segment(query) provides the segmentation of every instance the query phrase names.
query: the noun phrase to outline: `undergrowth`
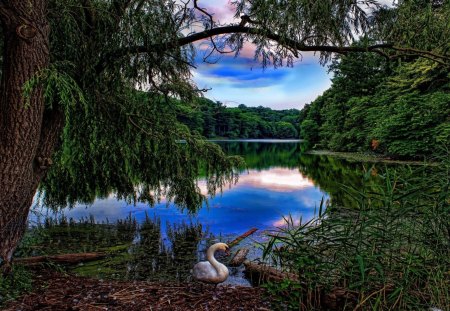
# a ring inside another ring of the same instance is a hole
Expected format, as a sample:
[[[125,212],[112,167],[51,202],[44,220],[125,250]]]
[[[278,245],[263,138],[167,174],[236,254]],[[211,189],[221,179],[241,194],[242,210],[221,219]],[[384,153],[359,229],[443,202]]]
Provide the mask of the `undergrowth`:
[[[386,169],[383,175],[376,177],[385,180],[377,188],[369,187],[357,189],[342,186],[342,190],[352,195],[358,203],[357,207],[326,206],[321,202],[318,213],[312,220],[299,222],[290,217],[285,218],[286,225],[271,233],[269,242],[263,245],[263,258],[269,263],[299,276],[299,280],[267,284],[267,288],[276,308],[283,310],[321,310],[325,309],[354,310],[427,310],[432,306],[446,311],[450,309],[450,241],[450,223],[449,192],[450,160],[442,158],[440,168],[425,166],[418,168]],[[372,179],[370,169],[364,179]]]
[[[19,265],[14,265],[12,274],[7,276],[3,276],[0,273],[0,308],[8,302],[16,299],[24,293],[32,290],[32,276],[31,272],[24,267]]]

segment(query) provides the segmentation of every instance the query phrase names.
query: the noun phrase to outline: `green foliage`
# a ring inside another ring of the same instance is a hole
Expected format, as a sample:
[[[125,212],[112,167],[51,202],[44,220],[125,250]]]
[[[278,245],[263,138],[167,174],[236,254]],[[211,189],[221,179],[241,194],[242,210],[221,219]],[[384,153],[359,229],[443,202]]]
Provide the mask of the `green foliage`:
[[[190,45],[178,46],[179,39],[201,22],[205,29],[213,27],[207,17],[195,8],[176,1],[85,1],[81,6],[77,0],[51,0],[48,5],[47,17],[50,25],[50,64],[24,86],[24,94],[31,97],[33,88],[40,83],[44,86],[46,109],[59,109],[65,112],[65,127],[61,138],[62,146],[53,159],[54,165],[40,188],[45,202],[51,206],[63,206],[77,202],[92,202],[96,196],[106,196],[112,192],[131,201],[143,200],[152,204],[164,195],[193,211],[204,201],[195,181],[201,171],[208,173],[209,190],[219,189],[222,181],[235,179],[234,170],[241,162],[236,158],[227,158],[215,146],[200,141],[201,137],[258,138],[292,138],[298,135],[300,121],[304,122],[300,134],[309,140],[312,146],[329,140],[333,149],[352,140],[352,136],[340,137],[346,113],[353,110],[344,102],[349,96],[344,91],[337,95],[330,92],[322,101],[319,108],[312,104],[307,116],[298,117],[296,110],[276,112],[261,107],[255,108],[242,107],[229,109],[205,100],[197,100],[198,91],[191,81],[190,65],[194,62],[194,48]],[[351,44],[355,31],[367,31],[368,18],[360,5],[376,3],[370,0],[356,2],[342,1],[243,1],[234,1],[237,6],[237,14],[251,16],[256,33],[227,35],[219,40],[238,52],[244,41],[251,41],[257,45],[256,56],[265,65],[270,62],[277,66],[291,63],[295,54],[283,45],[288,40],[295,40],[306,45]],[[342,62],[335,66],[335,82],[346,88],[352,88],[352,82],[358,82],[351,91],[352,97],[370,93],[383,73],[384,67],[379,59],[373,56],[356,56],[354,65],[347,56],[349,69]],[[268,29],[281,36],[279,44],[275,45],[266,37]],[[359,137],[357,146],[371,138]],[[329,59],[330,53],[322,52],[322,60]],[[372,41],[363,39],[359,44],[365,46]],[[356,71],[350,69],[367,62]],[[319,115],[328,110],[330,115]]]
[[[234,108],[228,108],[219,102],[214,102],[205,98],[198,98],[195,103],[190,105],[187,103],[180,101],[175,102],[178,121],[188,126],[191,131],[195,131],[207,138],[215,138],[219,137],[236,139],[257,138],[297,138],[298,134],[299,118],[298,117],[299,111],[295,109],[283,110],[274,110],[260,106],[258,107],[248,107],[244,105],[240,105]]]
[[[335,151],[375,151],[392,157],[405,158],[419,158],[440,153],[442,144],[447,144],[450,140],[448,134],[450,107],[449,87],[450,78],[446,69],[438,64],[431,61],[422,59],[400,64],[388,71],[386,67],[385,75],[379,74],[381,66],[386,66],[382,58],[371,56],[358,58],[342,56],[339,63],[334,62],[331,68],[335,73],[332,87],[312,103],[305,118],[302,123],[300,136],[316,144]],[[320,116],[314,115],[320,108]],[[364,75],[355,74],[364,71]]]
[[[121,101],[110,105],[107,114],[102,111],[96,112],[100,107],[88,106],[88,114],[97,115],[95,119],[85,119],[85,115],[78,111],[71,113],[72,117],[67,120],[62,149],[57,153],[56,162],[41,185],[41,194],[46,205],[55,207],[71,205],[77,202],[92,202],[97,197],[105,197],[114,192],[117,196],[131,202],[139,201],[154,204],[163,196],[180,206],[194,212],[207,199],[201,194],[196,182],[202,172],[206,178],[211,195],[227,181],[233,182],[237,177],[236,170],[243,164],[239,157],[227,157],[218,146],[204,141],[188,132],[186,127],[177,122],[175,113],[170,104],[159,96],[149,96],[143,93],[133,92]],[[72,107],[76,110],[81,107]]]
[[[448,116],[450,115],[450,93],[439,91],[423,95],[416,91],[396,97],[390,104],[386,104],[382,114],[383,116],[369,134],[370,135],[380,141],[380,148],[385,150],[388,154],[395,155],[399,157],[416,157],[420,155],[429,155],[441,153],[440,147],[444,144],[450,142],[450,136],[445,137],[447,130],[450,125]],[[439,135],[443,135],[442,140],[438,140]]]
[[[192,104],[198,93],[190,79],[190,64],[193,59],[193,51],[190,46],[180,47],[175,44],[185,30],[197,19],[192,10],[172,1],[146,1],[141,3],[97,0],[84,2],[82,6],[75,0],[49,1],[47,16],[50,24],[50,64],[24,85],[25,98],[30,98],[36,85],[43,85],[46,110],[62,110],[65,116],[65,126],[62,134],[60,147],[52,159],[54,163],[40,187],[40,194],[44,203],[55,208],[81,202],[91,203],[97,196],[104,197],[112,193],[129,201],[144,201],[152,204],[164,196],[193,212],[206,200],[195,183],[201,172],[207,174],[208,188],[212,193],[220,188],[225,181],[232,181],[236,178],[235,171],[242,162],[238,157],[229,158],[215,145],[203,142],[194,130],[201,131],[201,127],[193,128],[193,135],[187,127],[177,120],[177,115],[187,112],[185,121],[194,125],[198,120],[195,110],[185,107],[183,111],[177,111],[173,98]],[[147,54],[127,50],[133,47],[147,48]],[[174,46],[170,49],[162,48],[169,43]]]
[[[289,272],[298,273],[301,282],[295,282],[269,285],[269,293],[284,299],[280,309],[320,309],[320,299],[329,294],[339,296],[336,290],[347,291],[346,296],[336,300],[337,309],[344,310],[357,308],[368,309],[392,309],[411,310],[426,309],[433,306],[443,309],[449,308],[450,300],[448,293],[448,262],[450,246],[450,238],[448,230],[450,210],[449,201],[449,174],[450,164],[447,157],[441,159],[440,166],[431,172],[429,166],[414,169],[387,170],[380,176],[385,183],[356,189],[351,187],[342,187],[341,191],[351,194],[357,203],[357,209],[331,203],[324,212],[325,205],[322,201],[317,216],[309,221],[302,221],[298,224],[291,218],[286,218],[287,226],[280,228],[271,234],[271,238],[265,246],[264,253],[266,260]],[[363,176],[363,180],[370,180],[370,173]]]
[[[78,103],[86,107],[87,103],[80,88],[71,76],[64,72],[59,72],[56,66],[51,66],[40,71],[31,79],[24,84],[23,89],[23,96],[25,100],[25,105],[28,106],[30,101],[31,96],[33,96],[33,91],[38,85],[43,85],[43,93],[47,109],[51,109],[60,105],[64,107],[76,105]]]
[[[8,302],[16,299],[25,293],[32,290],[32,274],[22,266],[17,266],[17,265],[13,267],[13,273],[9,276],[4,276],[0,275],[0,308]]]
[[[395,44],[399,46],[410,46],[419,49],[433,49],[436,51],[443,51],[447,50],[449,46],[450,28],[450,3],[447,1],[435,0],[431,1],[415,0],[403,0],[394,2],[394,7],[390,8],[384,8],[377,13],[374,19],[376,21],[375,25],[374,34],[379,38]]]
[[[276,133],[275,137],[278,138],[296,138],[298,135],[297,131],[293,125],[291,123],[283,121],[280,121],[275,124],[276,129]]]
[[[374,12],[370,31],[354,45],[364,46],[373,42],[390,42],[401,51],[410,53],[404,56],[357,54],[359,55],[342,55],[335,58],[330,66],[330,70],[334,74],[332,87],[308,106],[308,111],[302,120],[300,137],[304,137],[310,141],[310,147],[321,147],[337,151],[375,151],[391,157],[406,158],[421,158],[441,152],[440,146],[447,144],[450,140],[447,129],[450,123],[448,116],[450,78],[446,61],[449,48],[448,41],[450,26],[450,6],[448,1],[398,1],[391,7],[383,7]],[[414,53],[416,49],[429,50],[420,60]],[[410,49],[399,48],[407,45]]]

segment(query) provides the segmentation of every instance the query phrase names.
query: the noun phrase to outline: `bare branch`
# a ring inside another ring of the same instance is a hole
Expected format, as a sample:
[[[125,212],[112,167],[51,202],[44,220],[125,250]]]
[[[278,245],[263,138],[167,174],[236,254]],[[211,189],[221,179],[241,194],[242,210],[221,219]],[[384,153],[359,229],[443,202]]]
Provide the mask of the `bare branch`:
[[[201,12],[202,13],[207,16],[210,21],[209,27],[206,28],[212,29],[215,23],[213,19],[213,16],[204,9],[199,7],[198,4],[198,0],[194,0],[194,8]]]

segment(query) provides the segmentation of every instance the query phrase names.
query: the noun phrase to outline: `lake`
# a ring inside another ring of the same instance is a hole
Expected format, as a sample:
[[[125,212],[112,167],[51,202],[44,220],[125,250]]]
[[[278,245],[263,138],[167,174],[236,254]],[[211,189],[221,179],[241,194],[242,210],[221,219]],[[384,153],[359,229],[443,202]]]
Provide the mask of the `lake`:
[[[63,209],[57,213],[42,206],[36,207],[30,217],[30,224],[40,223],[49,230],[38,238],[39,245],[34,248],[32,255],[53,252],[69,253],[82,251],[111,250],[119,254],[111,259],[75,267],[74,271],[83,275],[132,279],[173,279],[184,280],[188,278],[190,267],[203,256],[206,246],[215,241],[229,241],[253,227],[259,231],[243,244],[253,246],[264,239],[264,232],[285,225],[285,218],[291,216],[296,220],[308,220],[316,214],[321,202],[331,202],[349,207],[355,204],[355,198],[340,189],[344,187],[358,189],[365,184],[377,183],[378,168],[373,164],[346,161],[329,156],[301,154],[301,141],[260,140],[240,141],[216,141],[228,155],[242,155],[248,168],[240,172],[238,183],[226,186],[212,198],[195,214],[181,210],[174,204],[163,200],[151,207],[143,203],[132,204],[118,199],[112,194],[107,198],[98,199],[91,205],[77,204],[72,208]],[[242,269],[235,269],[228,283],[247,284],[242,274]],[[259,248],[253,247],[250,257],[254,258],[260,255]],[[203,180],[198,181],[199,186],[206,195],[206,186]],[[49,219],[62,219],[62,224],[57,221],[51,224]],[[104,225],[93,226],[96,222]]]
[[[195,216],[187,211],[181,211],[174,203],[169,203],[164,200],[152,207],[144,203],[130,204],[123,200],[117,200],[113,194],[108,198],[96,200],[92,205],[77,204],[74,208],[60,211],[59,214],[75,220],[92,216],[99,222],[107,221],[111,222],[131,216],[141,223],[147,216],[160,218],[164,228],[167,223],[174,224],[184,222],[199,222],[211,232],[216,235],[233,235],[242,233],[253,227],[263,230],[282,225],[283,217],[290,215],[297,217],[309,218],[313,216],[315,209],[323,198],[327,199],[328,195],[319,185],[300,171],[298,165],[299,143],[294,141],[281,142],[278,140],[260,141],[253,140],[236,142],[218,142],[228,154],[239,154],[245,158],[248,168],[240,173],[239,180],[236,184],[229,184],[224,187],[222,192],[211,198]],[[206,194],[206,183],[201,179],[198,183],[202,193]],[[54,215],[53,211],[44,211],[43,215]]]

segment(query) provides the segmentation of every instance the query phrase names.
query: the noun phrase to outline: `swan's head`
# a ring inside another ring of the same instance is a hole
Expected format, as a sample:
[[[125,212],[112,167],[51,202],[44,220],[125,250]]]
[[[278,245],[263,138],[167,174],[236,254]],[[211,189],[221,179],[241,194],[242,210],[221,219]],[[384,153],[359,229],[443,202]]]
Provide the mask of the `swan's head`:
[[[229,250],[229,246],[227,244],[223,243],[217,243],[213,245],[213,247],[214,245],[216,250],[220,250],[226,252]]]

